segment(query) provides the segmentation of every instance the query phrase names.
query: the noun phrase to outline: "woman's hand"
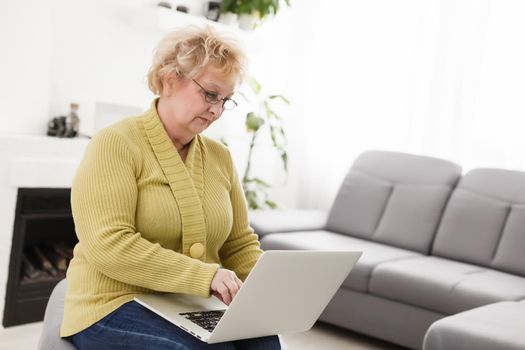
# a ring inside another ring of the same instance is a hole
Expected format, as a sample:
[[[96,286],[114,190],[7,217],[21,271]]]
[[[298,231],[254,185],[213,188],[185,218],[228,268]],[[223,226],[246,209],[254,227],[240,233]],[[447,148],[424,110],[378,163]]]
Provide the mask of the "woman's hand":
[[[222,268],[219,268],[213,278],[210,287],[213,295],[220,299],[224,304],[229,305],[235,296],[242,285],[242,281],[238,278],[234,272],[230,270]]]

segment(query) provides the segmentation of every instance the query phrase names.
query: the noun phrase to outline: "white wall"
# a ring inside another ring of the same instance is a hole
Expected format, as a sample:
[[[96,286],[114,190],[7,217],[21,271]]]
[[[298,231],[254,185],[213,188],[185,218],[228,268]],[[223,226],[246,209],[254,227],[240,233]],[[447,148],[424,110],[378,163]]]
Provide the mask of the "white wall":
[[[3,0],[0,5],[0,132],[35,134],[43,133],[47,121],[50,97],[50,11],[51,0],[31,1]]]
[[[147,108],[153,96],[148,90],[145,78],[150,63],[153,50],[163,33],[159,30],[144,28],[134,23],[134,16],[138,16],[141,9],[140,4],[133,7],[133,3],[111,0],[81,1],[55,0],[53,3],[50,35],[51,39],[51,76],[50,115],[56,115],[68,110],[68,101],[78,101],[81,107],[79,112],[82,120],[81,130],[92,135],[96,103],[103,102]]]
[[[143,79],[147,70],[153,47],[161,35],[160,31],[145,30],[134,25],[132,19],[138,3],[114,0],[107,1],[95,0],[91,1],[37,0],[22,1],[8,0],[0,3],[0,46],[3,53],[0,57],[0,107],[2,111],[0,133],[44,135],[48,120],[53,116],[67,113],[71,102],[80,103],[81,131],[91,135],[96,102],[101,101],[136,106],[146,106],[151,97],[146,88]]]

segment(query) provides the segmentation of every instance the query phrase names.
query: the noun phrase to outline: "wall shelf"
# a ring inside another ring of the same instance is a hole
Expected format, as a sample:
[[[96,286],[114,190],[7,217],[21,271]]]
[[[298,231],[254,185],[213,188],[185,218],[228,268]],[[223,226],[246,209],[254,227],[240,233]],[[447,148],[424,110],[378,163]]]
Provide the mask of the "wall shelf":
[[[230,26],[217,22],[211,21],[202,16],[193,15],[157,6],[147,6],[149,7],[141,8],[136,14],[136,22],[140,26],[158,30],[165,32],[190,25],[203,25],[207,24],[212,26],[221,31],[228,31],[238,33],[241,31],[235,26]]]

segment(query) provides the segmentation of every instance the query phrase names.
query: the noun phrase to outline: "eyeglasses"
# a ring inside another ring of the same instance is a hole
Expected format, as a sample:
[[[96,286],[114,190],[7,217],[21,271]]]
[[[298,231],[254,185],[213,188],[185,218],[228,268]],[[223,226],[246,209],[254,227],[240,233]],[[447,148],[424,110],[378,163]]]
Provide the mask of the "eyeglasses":
[[[224,98],[217,93],[212,91],[207,90],[200,84],[195,80],[193,79],[191,80],[195,83],[203,90],[205,101],[211,104],[215,104],[222,101],[222,108],[225,110],[231,110],[237,106],[237,104],[233,99],[225,97]]]

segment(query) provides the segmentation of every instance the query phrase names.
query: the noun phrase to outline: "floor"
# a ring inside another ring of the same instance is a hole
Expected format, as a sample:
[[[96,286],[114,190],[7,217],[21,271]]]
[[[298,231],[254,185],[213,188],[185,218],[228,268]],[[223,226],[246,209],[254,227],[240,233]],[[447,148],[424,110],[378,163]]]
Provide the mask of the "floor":
[[[0,329],[0,349],[21,350],[36,350],[37,345],[42,326],[42,322],[38,322],[25,325],[11,327]]]
[[[317,350],[319,349],[328,350],[401,350],[406,349],[401,347],[378,340],[364,336],[323,323],[317,323],[310,331],[293,334],[286,334],[282,336],[289,350]],[[42,323],[40,322],[26,325],[6,328],[0,330],[0,349],[19,350],[29,350],[36,349],[39,335],[41,331]]]

